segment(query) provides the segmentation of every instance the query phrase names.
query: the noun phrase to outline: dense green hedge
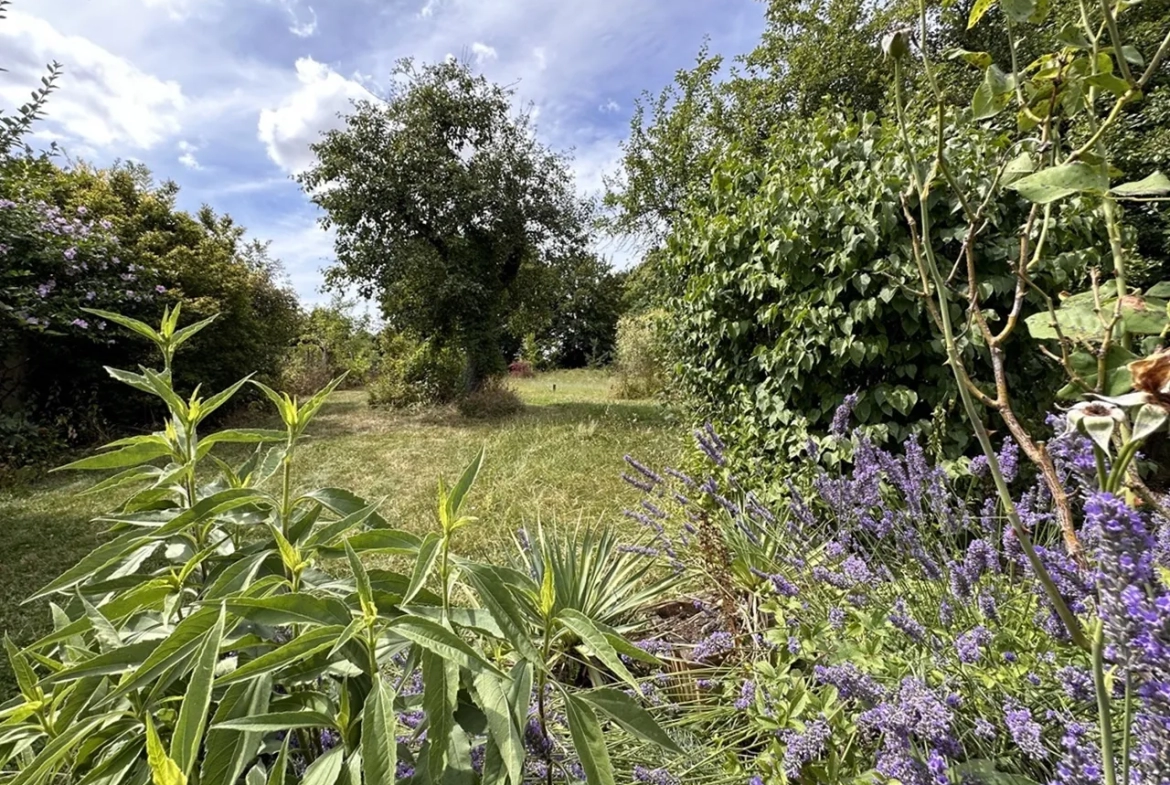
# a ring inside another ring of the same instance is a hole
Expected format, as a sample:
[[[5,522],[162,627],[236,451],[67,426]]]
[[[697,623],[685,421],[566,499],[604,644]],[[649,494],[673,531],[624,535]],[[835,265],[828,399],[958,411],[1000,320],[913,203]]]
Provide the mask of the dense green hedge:
[[[804,450],[810,437],[826,433],[834,410],[848,393],[858,392],[857,419],[874,438],[897,440],[938,427],[937,442],[959,450],[967,437],[955,419],[937,416],[952,411],[953,384],[944,353],[917,293],[921,290],[900,198],[906,187],[904,155],[893,129],[869,116],[858,120],[830,114],[781,126],[772,136],[763,159],[731,149],[716,162],[709,188],[691,201],[670,237],[661,280],[678,282],[669,304],[674,317],[671,340],[676,380],[697,418],[713,420],[740,454],[784,462]],[[1074,287],[1107,246],[1086,210],[1073,200],[1063,207],[1049,241],[1054,261],[1035,271],[1036,280],[1054,291]],[[992,297],[1008,295],[1015,284],[1007,265],[1018,251],[1017,232],[1028,206],[1011,198],[992,207],[976,252]],[[985,177],[1011,149],[1007,137],[962,126],[949,137],[949,154],[961,178]],[[937,245],[951,259],[957,258],[965,225],[956,205],[941,195],[934,206]],[[1013,389],[1035,390],[1040,376],[1049,372],[1021,335],[1010,351],[1011,372],[1023,381]],[[1018,406],[1025,415],[1040,415],[1051,401],[1033,396]]]
[[[182,304],[184,324],[217,314],[217,329],[200,334],[190,344],[175,386],[188,393],[200,381],[206,388],[222,388],[254,369],[261,378],[274,379],[298,327],[300,311],[295,295],[282,281],[278,264],[269,258],[263,245],[247,241],[243,227],[205,207],[194,216],[175,208],[176,185],[155,183],[145,168],[132,164],[101,170],[84,165],[67,170],[43,158],[10,158],[0,165],[0,241],[4,308],[0,312],[0,352],[11,367],[5,405],[5,446],[15,447],[32,428],[44,439],[78,442],[153,422],[160,413],[145,396],[128,395],[108,378],[103,366],[135,367],[146,358],[147,342],[114,334],[103,321],[81,310],[85,307],[114,310],[148,321],[156,321],[166,305]]]

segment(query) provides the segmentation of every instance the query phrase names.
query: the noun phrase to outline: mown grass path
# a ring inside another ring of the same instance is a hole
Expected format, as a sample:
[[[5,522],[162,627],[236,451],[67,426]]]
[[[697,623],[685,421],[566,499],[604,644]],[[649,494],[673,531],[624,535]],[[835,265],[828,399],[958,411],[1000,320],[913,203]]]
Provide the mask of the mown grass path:
[[[423,533],[434,527],[437,477],[452,481],[481,446],[486,446],[486,461],[466,510],[481,520],[460,532],[460,551],[498,562],[513,547],[512,532],[538,519],[563,524],[602,520],[616,526],[633,527],[620,512],[638,500],[639,492],[620,481],[624,454],[631,453],[653,466],[675,459],[685,435],[653,401],[613,401],[608,375],[591,370],[544,374],[513,383],[528,406],[523,413],[500,421],[471,421],[448,409],[408,414],[369,409],[364,391],[337,392],[314,422],[294,464],[301,488],[345,487],[372,501],[385,498],[380,511],[397,527]],[[88,520],[117,503],[118,495],[78,496],[95,478],[81,473],[50,474],[29,484],[0,491],[0,628],[22,644],[51,628],[46,604],[20,605],[25,597],[79,560],[101,540],[101,531]],[[0,668],[0,700],[12,690],[6,661]]]

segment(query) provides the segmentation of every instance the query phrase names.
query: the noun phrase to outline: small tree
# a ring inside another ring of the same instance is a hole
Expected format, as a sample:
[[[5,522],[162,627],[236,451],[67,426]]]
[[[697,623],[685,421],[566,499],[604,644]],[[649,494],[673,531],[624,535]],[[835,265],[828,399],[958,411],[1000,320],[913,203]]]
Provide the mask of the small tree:
[[[313,147],[318,162],[298,179],[324,213],[323,226],[337,230],[337,264],[326,274],[331,284],[356,283],[364,296],[379,295],[389,326],[463,349],[467,358],[466,387],[469,392],[505,367],[500,337],[510,314],[524,304],[523,270],[544,265],[555,255],[567,253],[583,243],[584,214],[564,158],[537,142],[529,117],[512,112],[512,92],[472,73],[467,64],[451,60],[419,68],[406,59],[395,70],[396,86],[384,101],[359,101],[342,129],[331,131]]]

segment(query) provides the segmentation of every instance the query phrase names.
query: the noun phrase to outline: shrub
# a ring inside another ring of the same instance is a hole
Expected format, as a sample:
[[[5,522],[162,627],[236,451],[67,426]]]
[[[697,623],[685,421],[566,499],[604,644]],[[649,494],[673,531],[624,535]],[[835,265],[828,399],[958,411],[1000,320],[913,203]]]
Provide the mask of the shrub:
[[[536,374],[531,363],[526,360],[519,359],[514,361],[508,367],[509,375],[518,378],[533,378]]]
[[[508,417],[519,413],[524,410],[524,403],[514,389],[507,385],[503,380],[493,378],[487,380],[476,390],[458,399],[456,403],[459,413],[466,418],[487,420]]]
[[[64,468],[75,470],[120,470],[91,489],[128,489],[129,497],[103,521],[114,522],[113,538],[32,596],[53,599],[54,631],[20,651],[6,637],[4,646],[21,694],[0,706],[0,778],[13,783],[69,782],[234,785],[239,782],[337,782],[385,785],[405,779],[421,782],[455,781],[534,782],[559,769],[591,782],[617,782],[609,749],[622,737],[618,728],[665,748],[678,747],[632,695],[609,685],[638,686],[617,652],[640,653],[628,641],[579,610],[557,607],[556,585],[512,570],[460,559],[451,551],[454,534],[472,522],[463,507],[484,459],[482,450],[452,487],[439,482],[437,529],[423,537],[392,528],[372,504],[340,488],[299,489],[291,469],[299,441],[338,381],[301,403],[262,384],[254,385],[277,408],[284,428],[198,432],[206,417],[242,388],[244,380],[210,397],[179,398],[171,383],[171,358],[198,330],[177,330],[177,314],[167,311],[160,330],[111,312],[94,313],[149,338],[165,356],[163,370],[117,371],[118,379],[165,402],[170,414],[166,430],[122,440]],[[581,691],[582,667],[574,657],[550,651],[549,640],[581,640],[592,653],[591,675],[606,686]],[[414,562],[408,574],[366,567],[362,557],[396,553]],[[257,444],[256,452],[237,465],[210,455],[220,443]],[[462,595],[473,599],[473,607],[454,603]]]
[[[369,389],[371,405],[404,408],[413,406],[450,403],[460,395],[464,388],[464,359],[454,347],[439,347],[431,342],[418,342],[401,335],[387,334],[383,336],[382,351],[375,380]]]
[[[716,164],[708,188],[693,199],[671,235],[660,281],[678,282],[670,293],[670,349],[678,388],[696,421],[712,420],[729,440],[732,462],[754,457],[777,469],[776,477],[800,457],[809,438],[826,435],[834,410],[848,394],[860,391],[856,414],[870,437],[898,445],[911,435],[928,436],[937,412],[952,413],[956,393],[944,350],[918,293],[923,288],[898,194],[908,186],[903,147],[893,123],[830,114],[783,124],[771,133],[763,159],[730,148]],[[1075,290],[1108,247],[1101,225],[1085,199],[1071,199],[1055,207],[1044,261],[1030,279],[1042,291]],[[975,246],[987,307],[1010,306],[1016,283],[1011,261],[1019,256],[1018,230],[1032,205],[1012,191],[987,206],[986,229]],[[985,185],[1016,150],[1007,136],[969,123],[952,123],[946,132],[948,163],[960,180]],[[1008,376],[1040,394],[1016,401],[1020,417],[1039,421],[1051,407],[1057,372],[1043,364],[1034,342],[1017,334],[1008,361]],[[941,258],[956,259],[967,226],[956,196],[943,188],[932,192],[933,242]],[[958,418],[946,417],[942,443],[954,454],[971,439]],[[927,148],[936,138],[932,122],[911,128],[912,142]],[[987,353],[981,343],[965,341],[964,354],[982,363]],[[1024,317],[1044,307],[1040,298],[1024,303]]]
[[[618,321],[615,366],[617,376],[615,394],[618,398],[635,399],[652,397],[664,391],[667,375],[667,349],[665,341],[667,314],[659,309],[625,316]]]
[[[280,376],[281,388],[301,397],[320,389],[335,377],[332,367],[323,349],[315,343],[298,342],[289,352],[283,363]]]

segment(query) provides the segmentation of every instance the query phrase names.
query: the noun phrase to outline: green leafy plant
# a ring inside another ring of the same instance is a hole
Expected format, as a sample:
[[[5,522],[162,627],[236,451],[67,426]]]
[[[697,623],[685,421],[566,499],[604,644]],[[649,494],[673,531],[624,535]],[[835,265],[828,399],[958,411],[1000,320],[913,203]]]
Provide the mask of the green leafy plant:
[[[616,782],[598,713],[635,735],[670,748],[673,743],[635,699],[607,686],[585,693],[554,677],[554,642],[572,633],[600,664],[597,680],[633,682],[616,652],[637,649],[581,612],[559,607],[551,572],[538,586],[529,578],[458,558],[452,547],[457,531],[475,522],[463,506],[484,458],[482,450],[450,489],[439,483],[438,530],[421,537],[391,527],[373,504],[339,488],[299,489],[291,469],[295,450],[341,377],[303,401],[253,382],[276,407],[284,429],[233,429],[202,435],[199,427],[249,380],[210,396],[178,396],[172,385],[174,355],[212,320],[179,328],[179,308],[166,313],[158,329],[112,312],[93,312],[150,340],[163,357],[164,369],[108,370],[114,378],[164,401],[170,415],[162,431],[119,440],[62,470],[117,470],[87,491],[132,490],[120,507],[98,519],[109,526],[109,540],[28,598],[50,598],[55,630],[22,650],[5,644],[21,694],[0,707],[0,776],[11,785],[35,785],[64,780],[106,785],[126,782],[217,785],[245,782],[360,783],[388,785],[406,777],[422,783],[476,775],[482,782],[522,784],[528,755],[522,740],[535,682],[541,728],[550,728],[554,704],[566,712],[573,751],[590,785]],[[412,735],[402,717],[418,699],[385,677],[396,670],[407,676],[420,671],[423,721]],[[362,558],[387,554],[413,561],[409,574],[367,567]],[[212,453],[220,446],[251,444],[256,449],[238,464]],[[460,595],[482,600],[482,608],[454,604]],[[483,753],[481,768],[473,775],[472,743]],[[553,767],[567,762],[550,756],[543,762],[551,783]],[[521,614],[539,620],[535,638]]]

